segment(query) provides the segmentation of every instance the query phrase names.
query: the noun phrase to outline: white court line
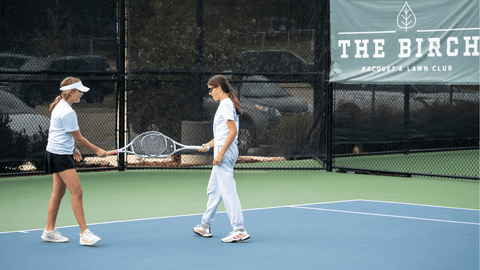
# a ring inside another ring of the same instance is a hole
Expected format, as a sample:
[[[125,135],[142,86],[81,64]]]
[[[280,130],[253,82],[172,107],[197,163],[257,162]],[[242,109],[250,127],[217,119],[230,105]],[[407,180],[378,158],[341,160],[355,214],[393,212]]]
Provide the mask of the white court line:
[[[200,214],[189,214],[185,215],[172,216],[160,217],[149,218],[137,219],[125,220],[95,223],[87,224],[88,226],[95,225],[110,224],[126,222],[142,221],[160,219],[168,218],[181,217],[193,216],[198,215],[202,215]],[[15,233],[27,233],[35,231],[39,231],[43,229],[44,228],[40,229],[36,229],[26,230],[14,231],[0,232],[0,234]],[[66,226],[56,227],[56,229],[78,227],[78,225],[69,225],[71,226]],[[222,212],[218,212],[216,213],[220,213]]]
[[[334,211],[341,212],[341,210],[331,210],[327,209],[304,207],[306,206],[313,205],[326,204],[347,202],[366,201],[386,203],[399,204],[419,205],[424,206],[444,208],[472,210],[479,211],[474,209],[458,208],[438,206],[416,204],[402,203],[382,201],[356,199],[354,200],[346,200],[334,201],[311,203],[306,204],[290,205],[269,207],[259,208],[245,209],[242,211],[266,210],[270,209],[289,208],[301,208],[318,210],[319,209],[327,211]],[[190,216],[203,215],[203,213],[198,213],[196,214],[191,214],[170,216],[136,219],[105,222],[96,223],[88,224],[89,226],[94,225],[113,224],[117,223],[130,222],[151,220],[172,218],[181,217],[186,217]],[[38,229],[24,230],[14,231],[0,232],[0,234],[15,233],[27,233],[35,231],[40,231],[44,228]],[[72,225],[68,226],[57,227],[58,229],[65,228],[77,227],[79,225]],[[420,219],[422,218],[405,217],[404,218]],[[473,224],[480,225],[476,223],[466,223],[469,224]],[[218,213],[225,213],[225,211],[217,212]],[[401,216],[391,216],[394,217],[403,217]],[[370,214],[372,215],[379,215],[381,214]],[[446,222],[454,222],[452,221],[443,221]],[[355,212],[359,214],[363,212],[361,212]],[[456,222],[459,223],[465,223],[463,222]],[[370,213],[362,213],[364,214],[368,214]],[[383,216],[389,216],[387,215],[381,215]],[[348,212],[347,210],[343,212]]]
[[[423,204],[406,203],[400,202],[381,201],[377,200],[367,200],[359,199],[361,200],[356,200],[359,201],[378,202],[382,203],[399,204],[406,205],[421,206],[432,207],[450,209],[458,209],[463,210],[480,211],[479,209],[463,208],[453,207],[439,206]]]
[[[159,217],[147,218],[137,219],[125,220],[115,221],[96,223],[87,224],[88,226],[95,225],[111,224],[118,223],[128,222],[143,221],[150,220],[163,219],[181,217],[186,217],[190,216],[203,215],[203,213],[198,213],[196,214],[191,214],[171,216]],[[257,208],[247,209],[243,209],[243,211],[266,210],[270,209],[287,208],[298,206],[316,205],[321,204],[337,203],[342,202],[346,202],[359,201],[357,200],[346,200],[342,201],[334,201],[315,203],[303,204],[295,205],[277,206],[273,207]],[[44,228],[38,229],[24,230],[14,231],[0,232],[0,234],[15,233],[27,233],[35,231],[40,231]],[[72,225],[68,226],[56,227],[57,229],[66,228],[76,227],[79,225]],[[224,213],[227,211],[216,212],[218,213]]]
[[[436,219],[421,218],[405,216],[391,215],[362,212],[339,210],[320,208],[305,207],[297,206],[292,206],[292,208],[306,209],[311,210],[325,211],[334,212],[357,214],[376,216],[389,217],[399,218],[410,219],[421,220],[430,221],[443,222],[460,224],[479,225],[480,225],[480,223],[463,222],[459,221],[444,220]]]

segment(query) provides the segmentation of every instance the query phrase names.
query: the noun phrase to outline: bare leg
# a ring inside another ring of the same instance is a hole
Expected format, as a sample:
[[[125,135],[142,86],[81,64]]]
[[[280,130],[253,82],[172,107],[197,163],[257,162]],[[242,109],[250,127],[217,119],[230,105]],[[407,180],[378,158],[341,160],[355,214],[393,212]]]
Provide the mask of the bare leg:
[[[87,228],[84,212],[83,205],[83,193],[79,178],[77,173],[75,169],[71,169],[58,173],[60,175],[61,179],[66,186],[69,190],[71,195],[71,203],[72,209],[76,218],[82,234]]]
[[[58,173],[54,173],[53,176],[53,189],[51,197],[49,202],[47,218],[47,224],[46,229],[47,231],[51,231],[55,229],[55,225],[61,201],[64,195],[66,190],[66,186],[65,184],[60,177]]]

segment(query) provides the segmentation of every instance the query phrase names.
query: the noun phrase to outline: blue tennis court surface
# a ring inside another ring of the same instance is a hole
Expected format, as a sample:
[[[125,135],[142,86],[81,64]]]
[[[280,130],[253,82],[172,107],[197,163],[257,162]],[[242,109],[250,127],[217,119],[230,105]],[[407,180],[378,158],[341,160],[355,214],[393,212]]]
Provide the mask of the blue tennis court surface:
[[[193,215],[96,224],[89,225],[90,229],[103,239],[96,247],[79,246],[78,226],[59,228],[63,235],[69,238],[71,242],[62,244],[42,242],[40,230],[0,233],[0,269],[238,269],[355,269],[360,270],[383,269],[421,269],[450,270],[454,269],[479,270],[479,210],[360,200],[345,201],[249,210],[243,211],[247,229],[252,238],[244,242],[229,244],[220,242],[231,230],[226,212],[217,213],[213,231],[213,239],[196,236],[191,229],[200,222],[201,215]]]

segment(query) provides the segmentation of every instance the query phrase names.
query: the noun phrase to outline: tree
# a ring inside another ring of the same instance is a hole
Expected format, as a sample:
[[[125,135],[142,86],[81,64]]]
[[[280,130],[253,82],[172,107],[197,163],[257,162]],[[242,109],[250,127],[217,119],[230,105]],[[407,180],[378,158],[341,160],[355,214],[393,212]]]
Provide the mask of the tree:
[[[65,9],[62,4],[57,2],[54,8],[50,8],[44,11],[48,14],[47,19],[50,27],[46,29],[36,28],[35,32],[37,40],[36,45],[38,49],[45,57],[53,54],[62,55],[72,48],[71,47],[75,40],[72,36],[73,22],[73,18]]]
[[[222,72],[236,67],[235,52],[235,42],[232,42],[233,35],[232,31],[218,31],[210,33],[205,37],[205,53],[202,70],[197,69],[197,38],[201,30],[197,26],[196,0],[170,0],[160,1],[136,0],[131,3],[129,38],[130,49],[129,60],[129,71],[135,74],[129,79],[133,79],[129,86],[132,91],[129,96],[131,123],[135,132],[139,133],[151,129],[158,129],[167,133],[175,139],[179,140],[181,131],[181,121],[194,119],[199,120],[208,120],[196,117],[203,114],[196,105],[203,103],[202,97],[208,93],[197,95],[198,91],[207,90],[202,81],[199,88],[195,71],[201,71],[208,70]],[[163,74],[148,74],[141,71],[163,71]]]
[[[16,132],[12,130],[9,126],[11,120],[8,114],[0,113],[0,138],[2,138],[0,141],[0,149],[3,149],[0,152],[0,173],[10,172],[18,170],[18,166],[22,165],[28,152],[28,139],[25,134]]]

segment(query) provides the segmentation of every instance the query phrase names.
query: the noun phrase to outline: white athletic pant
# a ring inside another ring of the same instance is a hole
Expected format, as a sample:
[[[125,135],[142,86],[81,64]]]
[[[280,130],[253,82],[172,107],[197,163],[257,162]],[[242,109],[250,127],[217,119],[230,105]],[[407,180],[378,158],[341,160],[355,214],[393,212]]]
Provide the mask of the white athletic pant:
[[[219,205],[223,197],[224,204],[233,230],[244,229],[244,223],[241,205],[237,194],[235,181],[233,177],[233,167],[238,157],[238,147],[234,142],[226,152],[223,157],[221,164],[213,167],[207,189],[208,200],[207,205],[207,209],[202,218],[202,224],[205,226],[210,227],[214,220],[214,216]],[[216,146],[214,149],[214,157],[216,157],[222,146]]]

